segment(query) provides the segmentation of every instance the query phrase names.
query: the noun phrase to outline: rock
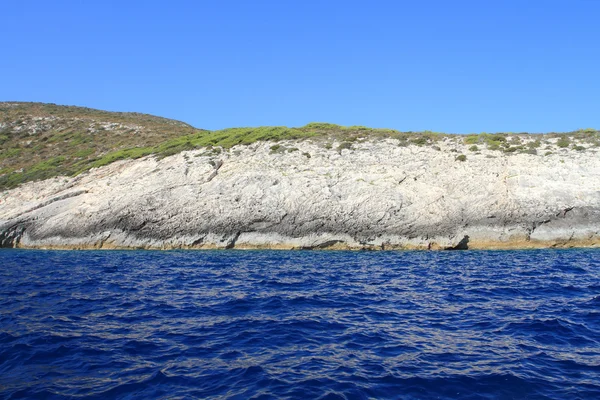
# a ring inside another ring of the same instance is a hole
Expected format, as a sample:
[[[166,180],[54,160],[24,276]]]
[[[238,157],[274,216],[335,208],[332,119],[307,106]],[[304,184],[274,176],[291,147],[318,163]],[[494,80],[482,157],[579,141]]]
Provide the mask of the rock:
[[[285,141],[280,145],[300,151],[273,153],[272,142],[255,143],[249,146],[236,146],[215,159],[199,150],[181,153],[160,160],[151,156],[135,160],[119,161],[73,178],[61,177],[26,184],[0,194],[0,245],[4,247],[62,248],[235,248],[438,249],[519,248],[565,246],[597,246],[600,242],[600,160],[595,150],[583,152],[565,151],[555,155],[509,154],[482,149],[463,162],[455,161],[456,152],[467,153],[468,146],[455,142],[440,142],[438,147],[400,146],[391,139],[354,142],[351,148],[338,149],[341,143],[334,143],[329,150],[318,143]]]

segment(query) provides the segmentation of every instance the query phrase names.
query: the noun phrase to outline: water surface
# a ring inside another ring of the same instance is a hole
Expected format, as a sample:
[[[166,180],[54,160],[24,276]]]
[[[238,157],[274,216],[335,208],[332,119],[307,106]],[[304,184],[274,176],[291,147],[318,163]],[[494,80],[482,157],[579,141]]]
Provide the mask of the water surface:
[[[241,251],[99,252],[2,250],[0,256],[0,398],[16,398],[290,398],[424,398],[447,399],[545,398],[580,399],[600,398],[600,250],[419,252]]]

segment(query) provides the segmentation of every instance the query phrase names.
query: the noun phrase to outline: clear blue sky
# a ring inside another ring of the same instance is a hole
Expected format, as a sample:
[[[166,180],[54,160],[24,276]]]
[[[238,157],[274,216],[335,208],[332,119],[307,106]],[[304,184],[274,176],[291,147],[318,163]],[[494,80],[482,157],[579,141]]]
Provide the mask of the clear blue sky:
[[[263,0],[161,1],[59,1],[8,0],[0,2],[0,55],[0,100],[39,101],[120,111],[138,111],[178,119],[206,129],[240,126],[276,125],[299,126],[312,121],[412,130],[428,130],[464,133],[490,131],[535,132],[561,131],[600,126],[600,0],[439,1]]]

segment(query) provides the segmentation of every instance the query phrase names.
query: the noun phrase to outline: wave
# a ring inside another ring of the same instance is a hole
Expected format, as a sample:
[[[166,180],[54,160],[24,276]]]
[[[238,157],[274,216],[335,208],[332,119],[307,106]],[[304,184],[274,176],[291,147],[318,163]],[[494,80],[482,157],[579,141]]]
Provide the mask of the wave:
[[[387,398],[485,399],[508,398],[555,399],[600,398],[600,271],[596,268],[599,251],[486,251],[447,254],[399,252],[366,253],[305,251],[301,252],[252,251],[176,252],[58,252],[1,250],[2,268],[0,272],[0,398],[288,398],[348,399]]]

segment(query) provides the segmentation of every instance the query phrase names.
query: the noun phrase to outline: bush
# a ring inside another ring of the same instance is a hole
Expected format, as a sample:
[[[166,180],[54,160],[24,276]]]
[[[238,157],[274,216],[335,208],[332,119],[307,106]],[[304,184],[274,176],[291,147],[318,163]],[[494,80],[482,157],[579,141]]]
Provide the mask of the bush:
[[[337,149],[340,154],[341,154],[343,149],[351,150],[352,148],[352,143],[350,142],[342,142],[338,147]]]
[[[88,148],[87,149],[83,149],[78,151],[75,153],[75,157],[80,158],[85,158],[93,154],[94,153],[94,149]]]
[[[421,137],[417,137],[411,140],[411,144],[412,143],[418,146],[422,146],[428,143],[428,139],[425,137],[419,136]]]
[[[342,128],[342,126],[336,124],[328,123],[316,122],[312,122],[302,127],[302,128],[309,129],[317,129],[336,130]]]
[[[96,160],[85,168],[84,170],[92,168],[97,168],[102,166],[107,165],[115,161],[126,159],[135,159],[143,157],[154,153],[152,148],[133,148],[129,149],[120,150],[107,154],[100,158]]]
[[[398,146],[401,147],[405,147],[409,145],[411,143],[404,137],[400,137],[402,138],[398,138],[399,142]]]
[[[469,136],[465,137],[464,142],[466,144],[475,144],[479,142],[479,135],[467,135]]]
[[[596,133],[597,130],[593,128],[587,128],[583,129],[579,129],[578,132],[586,134],[592,134]]]
[[[0,159],[10,158],[13,157],[17,157],[21,155],[22,151],[22,149],[18,148],[10,148],[6,150],[3,150],[0,154]]]
[[[472,145],[474,146],[469,147],[469,150],[474,152],[479,150],[478,146],[476,145]]]
[[[465,162],[467,159],[466,155],[462,154],[460,155],[459,155],[454,159],[457,161]]]
[[[520,137],[516,136],[511,136],[510,139],[510,143],[513,144],[518,145],[522,143]]]
[[[561,148],[565,148],[569,146],[571,142],[570,141],[568,137],[564,136],[560,138],[559,138],[557,142],[556,141],[557,146]]]

